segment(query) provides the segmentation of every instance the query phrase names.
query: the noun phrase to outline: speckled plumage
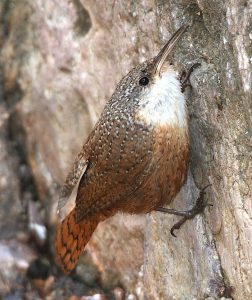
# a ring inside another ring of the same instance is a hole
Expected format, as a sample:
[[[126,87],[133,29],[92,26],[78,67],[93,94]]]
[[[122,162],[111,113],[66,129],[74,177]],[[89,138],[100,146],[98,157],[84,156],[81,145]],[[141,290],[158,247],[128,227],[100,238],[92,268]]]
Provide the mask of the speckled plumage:
[[[187,116],[185,100],[181,90],[180,83],[176,73],[170,65],[162,63],[162,70],[156,66],[163,53],[163,49],[158,56],[134,68],[121,80],[110,100],[106,105],[99,120],[75,162],[73,170],[69,174],[61,194],[60,208],[64,205],[74,186],[79,182],[75,209],[62,224],[66,224],[58,230],[56,240],[56,247],[61,265],[66,272],[72,269],[73,262],[69,265],[74,249],[67,245],[66,232],[71,236],[71,245],[73,244],[71,232],[73,226],[77,226],[81,232],[80,236],[85,237],[84,247],[98,223],[102,220],[111,216],[118,212],[135,213],[147,213],[159,206],[170,202],[175,196],[183,184],[186,177],[188,161],[188,149]],[[146,77],[150,80],[146,86],[142,86],[139,82],[142,77]],[[88,225],[88,220],[92,220],[92,226]],[[85,231],[85,226],[92,229]],[[78,253],[82,252],[78,248]]]

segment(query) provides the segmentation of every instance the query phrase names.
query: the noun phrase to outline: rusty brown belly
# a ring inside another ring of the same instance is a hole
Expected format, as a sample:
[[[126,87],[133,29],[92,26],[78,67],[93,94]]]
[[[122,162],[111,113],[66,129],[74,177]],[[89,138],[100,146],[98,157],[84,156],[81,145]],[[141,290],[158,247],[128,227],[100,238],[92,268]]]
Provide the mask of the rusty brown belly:
[[[185,181],[187,175],[189,151],[189,145],[187,132],[179,128],[163,128],[155,131],[154,136],[155,139],[154,148],[150,171],[143,185],[137,189],[133,195],[122,204],[121,211],[129,213],[145,213],[154,209],[158,206],[170,203],[179,191]]]

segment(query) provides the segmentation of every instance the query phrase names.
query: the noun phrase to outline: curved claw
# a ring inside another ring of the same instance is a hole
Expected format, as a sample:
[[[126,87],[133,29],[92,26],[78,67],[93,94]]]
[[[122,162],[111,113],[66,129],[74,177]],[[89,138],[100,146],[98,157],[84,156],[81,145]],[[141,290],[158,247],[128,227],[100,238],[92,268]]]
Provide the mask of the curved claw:
[[[186,222],[188,218],[186,216],[181,219],[181,220],[174,224],[170,231],[171,235],[175,237],[178,237],[174,234],[174,230],[179,230],[182,225]]]
[[[174,234],[174,230],[177,228],[174,228],[174,225],[170,230],[171,235],[176,238],[178,237]]]
[[[209,184],[203,188],[200,192],[199,196],[193,208],[188,211],[187,210],[187,214],[184,214],[183,218],[173,225],[173,226],[170,231],[171,235],[175,237],[178,237],[174,234],[174,230],[178,230],[187,220],[192,219],[198,214],[202,213],[205,207],[208,206],[213,206],[212,204],[204,203],[204,199],[205,191],[209,186],[212,186],[212,184]]]
[[[202,192],[200,193],[205,192],[205,190],[209,187],[213,185],[211,184],[209,184],[205,186],[201,191]]]
[[[192,65],[188,71],[189,72],[183,71],[180,78],[181,86],[182,93],[183,91],[184,93],[186,86],[190,86],[190,82],[189,81],[191,73],[197,68],[201,66],[201,63],[194,63],[196,64]]]

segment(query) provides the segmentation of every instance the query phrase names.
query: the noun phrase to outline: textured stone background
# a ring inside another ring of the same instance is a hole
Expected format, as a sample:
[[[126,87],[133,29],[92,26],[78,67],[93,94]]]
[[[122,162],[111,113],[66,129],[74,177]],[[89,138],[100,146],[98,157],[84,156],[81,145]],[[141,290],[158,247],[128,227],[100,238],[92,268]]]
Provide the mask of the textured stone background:
[[[173,203],[173,207],[185,209],[196,200],[198,189],[211,182],[206,198],[215,205],[207,209],[205,214],[186,224],[177,234],[177,239],[171,237],[169,230],[177,218],[158,213],[137,217],[116,216],[100,225],[77,269],[77,273],[85,284],[99,280],[101,286],[110,290],[119,285],[129,292],[142,299],[165,299],[217,299],[222,298],[249,299],[252,293],[252,224],[251,219],[252,203],[252,41],[252,2],[243,0],[208,1],[204,0],[131,1],[123,0],[112,1],[76,0],[0,0],[0,200],[0,253],[9,253],[7,268],[10,272],[2,272],[0,279],[0,295],[12,294],[15,280],[23,278],[26,269],[35,257],[45,257],[49,260],[52,256],[51,242],[56,219],[55,213],[58,191],[73,160],[120,79],[134,65],[156,54],[160,47],[182,23],[193,24],[175,51],[173,61],[180,68],[187,68],[196,62],[201,62],[201,67],[194,72],[191,80],[193,88],[188,94],[188,105],[190,113],[191,169],[186,185]],[[40,225],[40,231],[34,229],[34,224]],[[53,267],[51,273],[56,277],[57,271]],[[57,294],[50,294],[51,299],[57,299]]]

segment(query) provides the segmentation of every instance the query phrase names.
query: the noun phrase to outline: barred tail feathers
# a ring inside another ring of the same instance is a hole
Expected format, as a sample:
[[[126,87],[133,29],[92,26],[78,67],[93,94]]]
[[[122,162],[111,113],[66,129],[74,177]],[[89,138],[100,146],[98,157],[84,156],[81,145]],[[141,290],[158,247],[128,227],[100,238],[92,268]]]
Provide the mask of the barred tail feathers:
[[[90,239],[93,233],[100,221],[98,216],[89,219],[83,220],[76,224],[75,217],[75,209],[73,209],[66,217],[58,227],[56,232],[55,241],[56,259],[59,266],[60,266],[64,273],[68,274],[73,270],[78,260],[80,255],[83,251],[86,245]]]

